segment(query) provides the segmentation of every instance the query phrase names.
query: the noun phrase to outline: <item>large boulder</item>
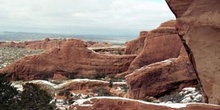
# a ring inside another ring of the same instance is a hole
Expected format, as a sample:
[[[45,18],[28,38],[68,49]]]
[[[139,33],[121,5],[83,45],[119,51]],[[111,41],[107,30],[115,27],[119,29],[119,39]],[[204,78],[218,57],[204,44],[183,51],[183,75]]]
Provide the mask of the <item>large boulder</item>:
[[[138,99],[145,99],[146,97],[150,97],[152,96],[158,98],[165,95],[175,91],[176,90],[180,90],[184,87],[195,85],[197,84],[196,75],[195,75],[193,70],[187,57],[179,56],[181,57],[168,59],[164,61],[151,64],[143,67],[134,71],[130,74],[126,76],[126,78],[129,88],[128,94],[129,98]]]
[[[28,56],[17,61],[0,70],[0,73],[7,74],[7,77],[12,80],[23,80],[44,79],[53,78],[54,75],[58,75],[59,74],[68,78],[83,77],[93,78],[98,77],[115,74],[118,73],[123,72],[127,70],[131,62],[135,57],[135,55],[104,55],[96,53],[93,51],[87,48],[84,42],[80,40],[76,39],[70,39],[64,44],[63,44],[61,48],[57,48],[53,49],[50,51],[37,55]]]
[[[179,37],[180,37],[186,40],[186,43],[191,51],[188,52],[190,58],[195,60],[194,68],[197,69],[198,75],[198,79],[200,80],[202,87],[204,91],[204,95],[208,99],[203,101],[215,104],[220,104],[220,79],[219,81],[220,75],[220,36],[220,19],[219,21],[220,15],[220,0],[166,0],[171,10],[175,15],[177,19],[176,27],[178,31]]]

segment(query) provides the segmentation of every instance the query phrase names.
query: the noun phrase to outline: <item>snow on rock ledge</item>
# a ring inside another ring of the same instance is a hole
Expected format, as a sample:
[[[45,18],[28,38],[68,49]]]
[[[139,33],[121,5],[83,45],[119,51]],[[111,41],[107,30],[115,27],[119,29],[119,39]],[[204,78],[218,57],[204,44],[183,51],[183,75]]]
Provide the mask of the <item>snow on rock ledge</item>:
[[[96,97],[92,98],[89,98],[91,99],[77,101],[77,102],[70,106],[70,110],[109,110],[219,110],[220,108],[220,106],[215,105],[201,104],[158,104],[152,103],[136,100],[124,98],[116,97]],[[79,102],[81,103],[78,103]]]

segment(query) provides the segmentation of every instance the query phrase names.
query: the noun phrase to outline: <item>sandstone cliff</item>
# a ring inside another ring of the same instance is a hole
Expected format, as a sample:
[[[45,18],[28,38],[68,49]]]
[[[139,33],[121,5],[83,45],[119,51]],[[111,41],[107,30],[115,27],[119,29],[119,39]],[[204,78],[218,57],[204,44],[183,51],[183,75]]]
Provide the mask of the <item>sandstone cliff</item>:
[[[220,75],[220,41],[220,19],[219,21],[220,15],[220,0],[166,0],[170,8],[175,15],[177,19],[177,23],[176,28],[178,31],[179,37],[186,40],[186,48],[188,49],[188,53],[193,63],[195,59],[194,68],[198,69],[197,70],[198,74],[198,78],[200,81],[204,91],[204,96],[207,96],[207,100],[203,100],[206,102],[216,104],[220,104],[220,79],[219,81]]]

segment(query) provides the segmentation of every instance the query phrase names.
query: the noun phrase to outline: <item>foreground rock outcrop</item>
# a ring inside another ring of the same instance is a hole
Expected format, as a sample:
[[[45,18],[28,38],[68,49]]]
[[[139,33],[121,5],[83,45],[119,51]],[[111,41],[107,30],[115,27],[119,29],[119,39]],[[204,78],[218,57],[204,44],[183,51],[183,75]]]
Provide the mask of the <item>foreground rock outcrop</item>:
[[[70,39],[60,48],[56,48],[44,53],[37,55],[28,56],[15,62],[4,68],[0,70],[0,73],[5,74],[7,74],[7,77],[12,80],[23,80],[44,79],[53,78],[54,75],[58,75],[59,74],[65,77],[69,78],[82,77],[86,77],[93,78],[103,76],[110,75],[126,71],[129,66],[131,62],[135,57],[135,55],[120,55],[122,56],[114,55],[104,55],[96,53],[93,51],[88,49],[83,41],[76,39]]]
[[[84,100],[76,101],[70,108],[70,110],[219,110],[220,108],[220,106],[203,104],[155,104],[147,102],[134,100],[124,98],[114,97],[96,97],[98,98],[93,98]]]
[[[139,99],[144,99],[148,97],[152,96],[157,98],[170,93],[176,90],[180,90],[184,87],[195,85],[197,84],[196,76],[191,68],[187,62],[189,60],[186,58],[181,57],[177,58],[174,58],[159,62],[148,65],[136,70],[132,73],[126,76],[127,83],[129,84],[129,90],[128,94],[130,98]]]
[[[166,0],[171,10],[175,15],[177,19],[177,23],[176,27],[178,31],[179,37],[185,40],[186,48],[188,49],[188,53],[193,63],[195,59],[194,68],[197,69],[198,79],[200,80],[202,87],[204,91],[204,96],[208,99],[203,101],[206,102],[216,104],[220,104],[220,79],[219,81],[220,75],[220,36],[220,19],[219,21],[220,15],[220,0]]]

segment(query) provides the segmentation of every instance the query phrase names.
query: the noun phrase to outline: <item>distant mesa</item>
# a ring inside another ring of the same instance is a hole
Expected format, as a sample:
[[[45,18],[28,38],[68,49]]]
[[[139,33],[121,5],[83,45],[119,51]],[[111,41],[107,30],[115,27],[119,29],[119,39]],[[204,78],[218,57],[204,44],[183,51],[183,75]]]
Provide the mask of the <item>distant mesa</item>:
[[[67,41],[69,40],[67,39],[55,39],[45,38],[45,40],[38,40],[32,41],[16,42],[0,42],[0,47],[15,47],[19,48],[34,49],[45,49],[47,50],[55,48],[61,48],[62,45]],[[105,42],[100,42],[89,41],[85,42],[88,47],[107,47],[112,46],[112,44]]]

